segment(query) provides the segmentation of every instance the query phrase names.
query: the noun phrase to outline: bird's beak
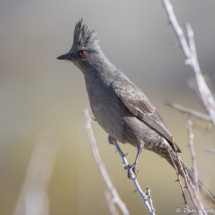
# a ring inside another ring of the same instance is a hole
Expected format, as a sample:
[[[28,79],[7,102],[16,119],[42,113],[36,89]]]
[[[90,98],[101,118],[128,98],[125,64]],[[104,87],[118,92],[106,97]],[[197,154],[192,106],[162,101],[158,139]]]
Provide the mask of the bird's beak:
[[[71,60],[71,58],[70,54],[67,53],[67,54],[62,55],[58,57],[57,58],[57,59],[62,60]]]

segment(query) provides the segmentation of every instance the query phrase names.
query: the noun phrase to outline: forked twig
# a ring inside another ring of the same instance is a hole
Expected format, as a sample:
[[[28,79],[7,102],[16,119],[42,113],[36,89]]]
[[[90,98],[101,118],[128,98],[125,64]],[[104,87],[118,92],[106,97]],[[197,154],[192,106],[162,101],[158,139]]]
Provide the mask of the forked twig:
[[[151,191],[148,185],[146,189],[147,189],[147,191],[146,195],[147,195],[149,199],[149,203],[151,207],[153,212],[156,210],[153,208],[152,198],[151,197],[150,191]]]

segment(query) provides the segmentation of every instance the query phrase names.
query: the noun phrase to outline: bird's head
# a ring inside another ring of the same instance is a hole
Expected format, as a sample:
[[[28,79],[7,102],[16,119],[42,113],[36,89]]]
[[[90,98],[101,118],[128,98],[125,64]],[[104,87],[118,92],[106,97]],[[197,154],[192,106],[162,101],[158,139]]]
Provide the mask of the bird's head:
[[[98,43],[99,41],[96,37],[96,32],[94,31],[90,31],[88,25],[82,23],[83,18],[81,20],[77,22],[74,31],[74,36],[73,43],[72,47],[68,53],[60,56],[56,59],[63,60],[68,60],[72,62],[82,70],[86,67],[89,67],[95,57],[95,53],[98,57],[98,55],[103,55],[102,51]]]

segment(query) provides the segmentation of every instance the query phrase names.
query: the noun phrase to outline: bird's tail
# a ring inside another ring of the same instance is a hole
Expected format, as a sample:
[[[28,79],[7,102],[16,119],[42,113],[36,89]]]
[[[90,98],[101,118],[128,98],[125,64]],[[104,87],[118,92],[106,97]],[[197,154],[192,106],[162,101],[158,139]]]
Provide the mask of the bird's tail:
[[[198,179],[198,183],[201,199],[203,204],[205,208],[210,208],[215,207],[215,198],[213,194],[208,190],[202,182]],[[189,177],[194,185],[194,174],[192,170],[189,167],[182,159],[179,155],[180,162],[184,170],[185,168],[187,173],[188,173]],[[183,177],[183,175],[181,171],[180,170],[180,166],[177,160],[175,160],[175,164],[181,176]],[[165,156],[165,158],[175,169],[173,162],[172,164],[172,160],[170,156]]]

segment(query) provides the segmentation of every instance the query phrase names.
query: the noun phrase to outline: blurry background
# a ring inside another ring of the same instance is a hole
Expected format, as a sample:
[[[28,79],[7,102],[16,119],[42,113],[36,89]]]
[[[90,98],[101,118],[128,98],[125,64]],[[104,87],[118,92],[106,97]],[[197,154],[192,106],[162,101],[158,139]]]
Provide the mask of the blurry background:
[[[183,151],[182,157],[190,166],[191,162],[188,146],[186,126],[186,116],[164,105],[165,102],[170,100],[202,112],[205,112],[197,97],[191,91],[186,84],[186,79],[193,75],[190,68],[185,65],[182,51],[172,46],[177,40],[168,20],[161,1],[140,0],[134,1],[64,0],[60,1],[42,0],[35,1],[25,0],[0,0],[0,7],[0,120],[0,214],[5,215],[13,214],[26,176],[33,149],[41,132],[48,132],[56,138],[60,145],[57,152],[52,174],[48,185],[49,215],[90,214],[109,214],[108,208],[104,195],[106,188],[93,157],[86,131],[82,111],[83,107],[89,107],[83,75],[73,64],[56,60],[56,57],[69,51],[72,44],[75,23],[82,17],[97,33],[103,50],[112,63],[127,75],[150,99],[159,111],[177,143]],[[172,0],[177,18],[182,26],[187,20],[191,22],[194,32],[200,66],[210,76],[213,86],[215,81],[214,71],[215,65],[215,23],[215,2],[211,0]],[[171,166],[157,155],[147,151],[143,151],[138,168],[138,180],[143,189],[149,184],[154,205],[158,214],[174,214],[177,207],[183,207],[183,202],[179,185],[175,183],[176,175]],[[134,186],[132,182],[127,179],[127,172],[123,169],[120,156],[115,152],[115,148],[107,143],[107,134],[93,121],[93,127],[101,155],[112,180],[122,199],[126,204],[130,212],[135,215],[147,213],[140,197],[137,193],[133,194]],[[204,152],[205,148],[214,148],[215,133],[211,125],[201,121],[193,119],[196,128],[202,125],[210,129],[194,129],[194,139],[199,177],[215,194],[215,156]],[[137,150],[128,144],[121,147],[126,154],[129,150],[128,161],[133,163]]]

